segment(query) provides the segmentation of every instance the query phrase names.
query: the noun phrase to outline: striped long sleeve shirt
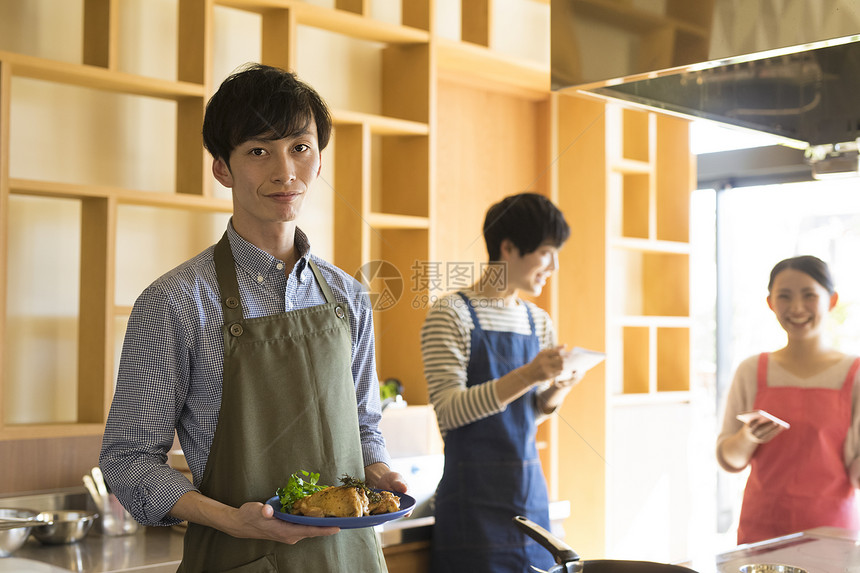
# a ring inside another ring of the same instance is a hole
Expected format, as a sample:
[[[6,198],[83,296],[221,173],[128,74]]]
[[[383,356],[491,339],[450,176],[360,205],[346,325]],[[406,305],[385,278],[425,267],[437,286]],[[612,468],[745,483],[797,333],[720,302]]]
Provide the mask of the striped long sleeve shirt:
[[[498,401],[495,389],[495,380],[488,380],[470,387],[466,387],[466,375],[471,349],[471,334],[474,327],[470,313],[461,297],[455,293],[450,293],[436,300],[427,315],[421,333],[421,343],[425,377],[428,384],[429,397],[436,413],[440,430],[443,436],[448,430],[460,427],[503,411],[506,407]],[[555,346],[555,334],[551,319],[546,312],[530,302],[519,300],[516,304],[506,305],[498,299],[482,298],[474,291],[463,291],[473,303],[482,329],[529,334],[530,328],[525,305],[530,307],[541,349]],[[541,420],[543,415],[535,403],[536,419]]]

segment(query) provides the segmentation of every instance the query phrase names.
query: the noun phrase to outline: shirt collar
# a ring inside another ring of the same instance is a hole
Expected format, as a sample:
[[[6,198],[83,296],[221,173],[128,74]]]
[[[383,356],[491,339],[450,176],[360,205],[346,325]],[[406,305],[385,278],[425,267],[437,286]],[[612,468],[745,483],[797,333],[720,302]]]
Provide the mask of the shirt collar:
[[[235,230],[231,221],[228,225],[227,231],[234,259],[239,266],[253,277],[264,276],[276,269],[278,264],[283,262],[241,237]],[[294,270],[299,281],[301,282],[310,256],[310,245],[307,235],[297,226],[294,239],[295,243],[294,247],[299,255],[298,261]]]

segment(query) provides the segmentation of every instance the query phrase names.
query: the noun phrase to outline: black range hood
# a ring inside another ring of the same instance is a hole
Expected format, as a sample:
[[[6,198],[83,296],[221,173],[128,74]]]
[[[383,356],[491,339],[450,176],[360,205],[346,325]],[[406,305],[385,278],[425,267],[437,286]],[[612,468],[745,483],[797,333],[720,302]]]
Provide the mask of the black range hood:
[[[711,120],[732,126],[765,132],[781,138],[784,143],[802,149],[814,149],[837,152],[854,147],[860,134],[860,34],[840,38],[713,61],[583,85],[554,87],[561,91],[573,90],[686,117]]]

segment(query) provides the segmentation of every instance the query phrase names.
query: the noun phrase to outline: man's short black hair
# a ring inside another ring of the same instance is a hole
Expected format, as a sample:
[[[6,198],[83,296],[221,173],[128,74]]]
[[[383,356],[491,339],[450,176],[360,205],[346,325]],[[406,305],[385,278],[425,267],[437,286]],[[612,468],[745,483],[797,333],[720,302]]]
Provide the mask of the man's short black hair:
[[[238,145],[253,138],[280,139],[298,134],[306,130],[311,121],[315,121],[320,152],[328,145],[332,130],[332,118],[326,103],[314,89],[297,78],[295,74],[278,68],[259,64],[248,64],[226,78],[207,104],[202,133],[205,147],[215,159],[223,159],[229,167],[229,155]]]
[[[494,205],[487,211],[483,227],[483,231],[490,262],[500,260],[501,243],[505,239],[509,239],[519,251],[521,256],[533,252],[541,245],[547,242],[558,248],[570,237],[570,228],[560,210],[548,198],[536,193],[522,193],[507,197]]]

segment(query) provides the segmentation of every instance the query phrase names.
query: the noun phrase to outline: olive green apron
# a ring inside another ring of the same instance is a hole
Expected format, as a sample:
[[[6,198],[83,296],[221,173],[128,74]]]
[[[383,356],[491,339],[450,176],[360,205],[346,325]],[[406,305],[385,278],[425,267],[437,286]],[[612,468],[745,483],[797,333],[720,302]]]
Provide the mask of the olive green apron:
[[[203,494],[236,508],[247,501],[266,501],[295,471],[304,470],[320,473],[320,483],[338,485],[341,474],[365,478],[354,385],[351,373],[351,338],[346,306],[336,302],[328,285],[313,262],[309,264],[325,296],[326,304],[275,315],[248,319],[243,316],[233,256],[226,233],[215,247],[215,263],[223,310],[224,364],[222,398],[219,418],[200,489]],[[353,571],[366,573],[386,570],[378,538],[372,528],[342,530],[333,536],[304,539],[293,545],[260,540],[238,539],[209,527],[191,523],[185,535],[183,560],[178,571],[190,573],[215,572]]]

